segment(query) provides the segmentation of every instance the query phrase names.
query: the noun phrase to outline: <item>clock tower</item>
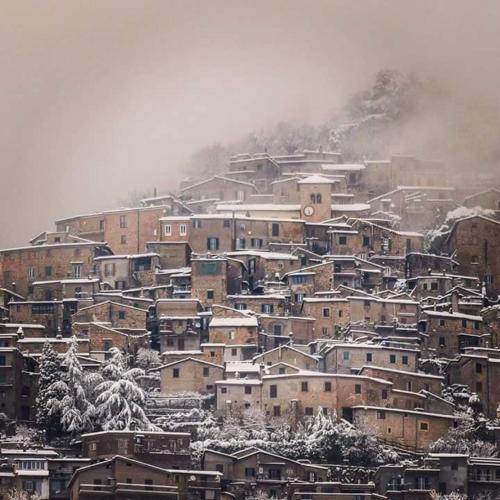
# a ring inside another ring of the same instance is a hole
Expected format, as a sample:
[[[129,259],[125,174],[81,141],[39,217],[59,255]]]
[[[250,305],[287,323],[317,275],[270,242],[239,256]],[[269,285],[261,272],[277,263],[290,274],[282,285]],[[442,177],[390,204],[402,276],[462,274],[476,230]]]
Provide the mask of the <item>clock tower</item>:
[[[301,213],[301,218],[308,222],[321,222],[331,218],[331,200],[332,186],[335,181],[320,175],[312,175],[298,181],[298,187],[300,195]]]

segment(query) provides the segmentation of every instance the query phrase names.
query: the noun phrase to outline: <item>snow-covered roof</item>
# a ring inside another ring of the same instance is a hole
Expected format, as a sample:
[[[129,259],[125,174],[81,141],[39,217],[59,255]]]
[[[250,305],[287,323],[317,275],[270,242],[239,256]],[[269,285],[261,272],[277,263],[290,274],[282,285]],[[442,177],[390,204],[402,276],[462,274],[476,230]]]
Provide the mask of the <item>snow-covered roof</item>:
[[[361,171],[365,169],[366,168],[364,164],[322,164],[320,168],[324,171]]]
[[[424,312],[429,316],[453,318],[461,319],[465,319],[473,321],[481,321],[483,320],[482,316],[470,315],[462,313],[457,312],[449,313],[451,312],[427,310]]]
[[[245,317],[213,317],[210,322],[209,327],[238,327],[242,326],[251,327],[257,327],[258,323],[257,318],[253,317]]]
[[[314,174],[298,181],[298,184],[332,184],[338,181],[333,180],[326,177],[318,174]]]
[[[371,208],[369,204],[363,203],[355,203],[351,204],[332,204],[330,208],[334,211],[341,211],[345,212],[356,211],[361,211],[368,210]]]

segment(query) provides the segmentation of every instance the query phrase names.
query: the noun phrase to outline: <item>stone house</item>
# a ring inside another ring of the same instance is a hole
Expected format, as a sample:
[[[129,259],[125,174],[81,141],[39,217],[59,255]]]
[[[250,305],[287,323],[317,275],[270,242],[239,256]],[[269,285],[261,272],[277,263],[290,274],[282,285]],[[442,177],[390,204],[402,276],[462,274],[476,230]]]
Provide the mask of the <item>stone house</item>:
[[[263,365],[267,367],[275,365],[277,363],[283,362],[294,366],[302,370],[313,371],[319,370],[319,358],[309,354],[290,345],[284,345],[264,352],[258,355],[253,358],[254,363]]]
[[[192,249],[187,241],[151,241],[146,244],[146,252],[158,255],[159,259],[159,265],[161,269],[173,269],[185,267],[190,265]]]
[[[427,336],[427,348],[441,357],[453,358],[465,348],[472,346],[481,346],[486,344],[490,339],[490,335],[484,331],[482,317],[478,316],[455,312],[427,310],[423,313],[423,317],[420,323],[420,328]]]
[[[405,369],[400,369],[387,366],[387,362],[380,365],[376,366],[366,364],[359,370],[359,374],[390,381],[393,385],[393,389],[406,391],[417,392],[425,391],[430,392],[436,395],[440,395],[445,380],[445,376],[433,375],[408,369],[405,364]]]
[[[117,455],[127,458],[132,458],[149,464],[167,468],[180,468],[189,469],[191,465],[191,458],[189,450],[191,439],[190,433],[180,432],[138,431],[123,430],[119,431],[105,431],[81,434],[82,446],[82,455],[95,461],[110,459]]]
[[[325,337],[332,337],[338,332],[339,328],[347,325],[350,321],[350,312],[349,301],[344,298],[312,297],[305,297],[302,302],[301,314],[315,319],[314,326],[314,338]]]
[[[111,348],[117,348],[132,355],[136,355],[140,348],[148,348],[150,344],[150,336],[149,332],[136,334],[127,333],[116,330],[102,323],[91,323],[85,326],[86,335],[88,336],[89,346],[89,353],[92,358],[103,361],[109,357]]]
[[[288,310],[288,300],[286,296],[281,294],[261,294],[257,295],[241,294],[239,295],[228,295],[226,301],[229,307],[243,311],[251,311],[257,314],[262,314],[284,316]]]
[[[158,498],[177,500],[188,500],[193,495],[209,497],[215,500],[221,500],[221,474],[217,472],[211,472],[176,469],[167,469],[148,464],[131,458],[127,458],[116,455],[115,457],[78,469],[71,479],[68,488],[70,500],[76,500],[106,498],[118,498],[126,496],[128,499],[135,500]]]
[[[404,298],[395,298],[363,297],[348,297],[350,312],[351,323],[386,324],[390,324],[395,322],[399,324],[416,324],[418,321],[419,303],[413,300]]]
[[[245,317],[213,317],[209,324],[209,338],[211,343],[224,343],[227,345],[256,345],[258,341],[258,320],[254,317]]]
[[[475,276],[485,283],[487,293],[492,296],[497,296],[500,292],[500,222],[484,216],[475,216],[456,220],[445,243],[445,250],[459,262],[458,271],[462,274],[469,276]]]
[[[214,253],[232,252],[246,249],[259,251],[267,248],[271,242],[291,242],[302,243],[304,239],[304,221],[277,216],[253,215],[249,217],[244,209],[239,213],[231,212],[228,206],[224,213],[195,215],[191,217],[191,224],[188,228],[188,241],[194,253],[203,253],[208,251]],[[245,206],[236,205],[241,208]]]
[[[31,358],[22,354],[21,350],[15,347],[0,347],[0,413],[4,413],[9,420],[26,421],[26,422],[34,420],[35,414],[35,401],[37,390],[36,362]]]
[[[357,373],[364,367],[368,366],[389,367],[396,370],[401,370],[415,372],[417,371],[417,361],[420,355],[420,351],[416,349],[411,349],[377,344],[359,343],[350,342],[352,343],[340,343],[329,346],[325,346],[319,354],[322,354],[324,371],[330,373]]]
[[[424,451],[434,442],[446,434],[449,428],[458,424],[459,417],[449,415],[412,410],[377,406],[361,405],[351,407],[353,417],[353,421],[356,426],[369,430],[375,433],[379,439],[400,447],[416,451]]]
[[[4,250],[0,250],[0,284],[16,293],[25,297],[32,292],[32,286],[33,282],[44,280],[80,279],[94,274],[94,258],[112,253],[106,244],[91,242],[78,243],[65,243],[50,245],[31,246]]]
[[[196,392],[202,394],[209,394],[215,392],[216,382],[223,378],[224,366],[215,364],[201,359],[189,357],[159,367],[160,377],[160,389],[162,394],[170,394],[186,392]]]
[[[257,194],[257,189],[253,183],[219,175],[207,179],[187,186],[181,186],[180,193],[181,199],[185,201],[189,200],[206,199],[216,199],[220,201],[238,201],[242,202],[246,200],[253,194]]]
[[[11,301],[9,304],[9,319],[14,323],[34,323],[43,326],[46,334],[53,336],[57,334],[64,334],[69,335],[71,331],[71,316],[74,311],[75,303],[59,300],[51,300],[49,301],[29,301],[17,302]]]
[[[139,287],[155,285],[155,272],[160,266],[159,255],[151,253],[133,255],[114,255],[94,258],[96,272],[100,280],[111,288],[122,290]]]
[[[84,333],[84,325],[92,323],[102,323],[109,324],[111,328],[123,330],[133,330],[144,331],[148,315],[148,311],[143,309],[124,304],[117,303],[109,300],[104,302],[82,308],[72,316],[74,326],[77,322],[80,326],[79,329]]]
[[[459,384],[468,386],[470,391],[477,394],[483,407],[483,410],[489,418],[495,418],[498,416],[500,404],[500,388],[497,382],[500,372],[500,358],[484,354],[466,353],[468,354],[462,354],[450,361],[446,369],[446,378],[448,384]]]
[[[147,242],[156,240],[159,232],[159,219],[168,214],[169,206],[153,206],[149,207],[126,208],[87,215],[76,216],[56,221],[57,230],[93,240],[106,242],[115,254],[138,254],[145,251]]]
[[[223,257],[198,257],[192,259],[192,272],[191,277],[192,293],[192,297],[198,299],[203,305],[210,306],[214,304],[224,304],[228,294],[229,295],[241,293],[242,282],[246,275],[246,270],[243,263],[237,260]]]
[[[288,315],[283,316],[260,314],[259,321],[261,329],[259,333],[259,345],[267,351],[285,343],[289,343],[292,339],[299,344],[306,345],[314,339],[315,325],[315,317],[295,316]]]
[[[490,188],[481,192],[470,195],[465,198],[463,203],[464,207],[473,208],[478,206],[482,208],[496,211],[500,211],[500,190],[495,188]]]
[[[231,454],[227,454],[211,450],[206,450],[202,459],[202,466],[204,470],[222,472],[227,480],[227,491],[233,494],[235,498],[243,498],[256,489],[265,492],[271,498],[281,498],[287,493],[289,483],[297,481],[316,481],[321,482],[326,480],[328,471],[327,467],[296,461],[255,448],[250,448]]]

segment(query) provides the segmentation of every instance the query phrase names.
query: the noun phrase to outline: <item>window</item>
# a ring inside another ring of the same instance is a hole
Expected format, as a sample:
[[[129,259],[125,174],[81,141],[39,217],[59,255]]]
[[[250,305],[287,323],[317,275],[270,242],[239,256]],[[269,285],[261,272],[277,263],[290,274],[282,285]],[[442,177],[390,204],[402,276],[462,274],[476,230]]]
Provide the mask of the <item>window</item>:
[[[207,289],[207,293],[206,295],[208,300],[210,300],[214,299],[214,291],[213,289],[209,289],[208,291]]]
[[[470,263],[473,264],[479,264],[479,260],[478,256],[474,255],[472,257],[471,255]]]
[[[384,419],[386,418],[385,411],[383,410],[378,410],[377,413],[377,419]]]
[[[273,335],[279,336],[282,335],[282,325],[280,324],[274,324],[273,327]]]
[[[347,236],[341,235],[340,235],[338,239],[339,246],[340,245],[346,245],[347,243]]]
[[[303,301],[305,294],[301,292],[294,294],[294,298],[295,302],[299,303]]]
[[[274,310],[274,305],[272,304],[261,304],[261,312],[265,314],[272,314]]]
[[[245,394],[251,394],[252,392],[252,387],[250,386],[245,386]]]
[[[80,263],[72,263],[72,276],[77,279],[81,278],[82,272],[82,264]]]
[[[127,228],[127,219],[125,215],[121,215],[119,220],[119,224],[121,229],[126,228]]]
[[[314,415],[313,408],[311,407],[306,407],[304,412],[306,416],[312,416]]]
[[[127,235],[121,235],[121,239],[120,242],[122,245],[127,244]]]
[[[118,312],[118,316],[120,320],[124,320],[126,318],[126,314],[125,311],[122,310]]]
[[[193,228],[198,229],[202,227],[201,220],[199,219],[193,219]]]
[[[363,236],[363,246],[365,247],[369,247],[370,245],[370,240],[369,236]]]
[[[231,350],[231,354],[233,357],[237,356],[238,351],[237,348],[232,348]]]
[[[54,304],[52,303],[33,303],[31,306],[31,310],[32,314],[53,314],[54,312]]]
[[[208,377],[209,375],[209,369],[208,367],[204,367],[203,370],[203,377]]]
[[[245,476],[248,477],[255,477],[255,468],[245,468]]]
[[[4,355],[0,355],[0,366],[5,366],[6,364],[6,356]]]
[[[330,381],[328,381],[324,383],[324,392],[331,392],[332,388],[332,385]]]
[[[327,318],[330,317],[330,308],[323,308],[323,317]]]
[[[236,238],[236,249],[238,250],[245,249],[246,245],[246,241],[245,238]]]
[[[34,267],[30,267],[28,270],[28,280],[32,281],[33,280],[35,279],[35,275],[36,275]]]
[[[387,389],[382,389],[381,394],[381,399],[385,400],[388,399],[388,393]]]
[[[438,290],[438,283],[436,282],[432,282],[431,285],[431,290],[436,291]]]
[[[440,347],[444,347],[446,345],[445,341],[445,337],[444,336],[440,336],[438,340],[439,345]]]
[[[479,321],[475,321],[474,324],[474,329],[476,329],[476,330],[480,328],[480,323]]]
[[[292,276],[292,283],[295,284],[301,284],[305,283],[306,280],[304,275],[296,275]]]
[[[278,370],[278,373],[281,374],[285,374],[286,372],[285,368],[284,367],[280,367]]]
[[[350,359],[350,352],[348,351],[344,351],[343,354],[343,360],[347,361],[348,360]]]
[[[409,359],[407,355],[403,355],[402,358],[402,364],[407,365],[408,365],[408,363]]]
[[[270,398],[277,398],[278,391],[277,390],[277,385],[271,385],[270,388]]]
[[[45,269],[45,276],[48,277],[52,276],[52,267],[50,266],[46,266]]]
[[[279,223],[272,223],[272,236],[275,237],[279,236],[280,232],[280,228]]]
[[[263,240],[258,238],[251,238],[251,247],[254,248],[262,248],[263,244]]]
[[[178,368],[173,368],[173,378],[179,378],[180,374],[180,369]]]
[[[420,422],[419,427],[420,430],[423,431],[427,431],[429,430],[429,426],[427,422]]]
[[[308,392],[308,382],[304,381],[306,382],[301,382],[301,391],[304,392]]]
[[[171,224],[165,224],[164,227],[164,235],[167,236],[171,236],[172,232],[172,228]]]
[[[480,363],[476,363],[476,373],[482,373],[482,364]]]
[[[445,325],[446,324],[444,319],[440,319],[439,322],[439,326],[444,327]]]
[[[219,239],[216,237],[211,237],[207,238],[207,248],[208,250],[215,251],[219,249]]]
[[[235,309],[240,310],[246,310],[247,308],[247,304],[245,303],[236,303],[235,305]]]
[[[231,226],[231,221],[229,219],[225,219],[223,222],[223,227],[226,228],[230,228]]]
[[[279,406],[273,406],[273,416],[276,417],[280,417],[281,415],[281,407]]]
[[[355,394],[361,394],[361,384],[355,384]]]
[[[389,360],[391,364],[395,364],[396,362],[396,355],[392,354],[391,354],[389,358],[390,358]]]
[[[103,342],[103,349],[104,351],[108,351],[113,347],[113,343],[111,339],[104,339]]]
[[[221,387],[221,394],[226,394],[227,392],[227,388],[225,387]]]

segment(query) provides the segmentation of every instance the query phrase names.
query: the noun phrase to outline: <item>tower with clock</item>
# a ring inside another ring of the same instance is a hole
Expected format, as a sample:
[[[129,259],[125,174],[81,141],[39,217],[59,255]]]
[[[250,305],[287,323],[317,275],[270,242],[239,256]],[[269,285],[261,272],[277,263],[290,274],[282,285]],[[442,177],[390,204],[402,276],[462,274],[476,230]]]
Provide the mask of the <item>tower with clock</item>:
[[[324,176],[314,174],[298,181],[298,186],[300,195],[301,213],[301,218],[308,222],[321,222],[331,218],[331,199],[332,187],[335,181]]]

